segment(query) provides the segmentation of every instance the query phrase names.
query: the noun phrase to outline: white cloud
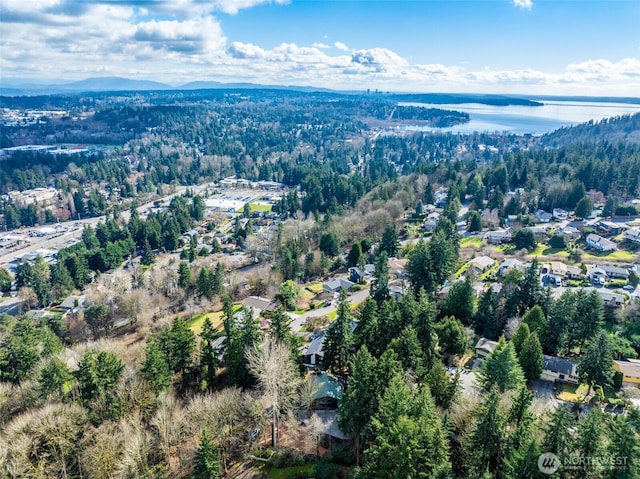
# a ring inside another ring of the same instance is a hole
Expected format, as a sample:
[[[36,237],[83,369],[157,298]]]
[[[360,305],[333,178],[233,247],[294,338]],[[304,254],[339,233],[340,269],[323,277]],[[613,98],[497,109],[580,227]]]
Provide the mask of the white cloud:
[[[533,5],[533,4],[531,0],[513,0],[514,7],[515,6],[524,9],[531,10]]]
[[[266,51],[260,47],[256,45],[239,42],[233,42],[228,49],[227,52],[231,57],[239,59],[255,59],[264,58],[266,55]]]
[[[316,42],[312,44],[313,49],[314,48],[323,49],[327,49],[331,48],[331,46],[321,42]]]
[[[370,49],[363,49],[353,52],[351,59],[352,63],[374,68],[382,69],[392,67],[405,66],[407,65],[407,61],[389,49],[381,48],[372,48]]]
[[[349,49],[347,45],[339,41],[337,41],[334,43],[334,47],[339,50],[342,51],[349,51]]]
[[[280,4],[281,5],[289,3],[289,0],[216,0],[212,3],[219,9],[224,12],[228,14],[233,15],[237,14],[239,10],[243,9],[247,9],[261,4],[270,3]]]

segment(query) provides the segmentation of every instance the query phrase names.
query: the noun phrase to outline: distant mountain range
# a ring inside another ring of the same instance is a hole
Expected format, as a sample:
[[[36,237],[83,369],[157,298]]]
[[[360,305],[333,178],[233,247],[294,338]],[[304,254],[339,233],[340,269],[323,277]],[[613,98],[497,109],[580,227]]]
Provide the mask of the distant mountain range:
[[[234,89],[239,90],[282,90],[357,95],[365,94],[364,90],[356,91],[342,91],[306,86],[284,85],[268,85],[243,82],[231,83],[223,83],[216,81],[194,81],[179,85],[171,85],[150,80],[138,80],[119,77],[96,77],[78,81],[60,80],[40,80],[0,77],[0,95],[9,97],[102,92],[180,91]],[[541,106],[540,101],[601,101],[640,104],[640,98],[615,98],[540,96],[482,94],[416,93],[375,93],[367,91],[367,95],[378,97],[400,102],[416,102],[432,104],[448,104],[477,103],[498,106],[514,105],[527,106]]]
[[[223,83],[215,81],[194,81],[178,86],[149,80],[137,80],[119,77],[96,77],[78,81],[57,81],[48,83],[16,78],[0,78],[0,95],[9,96],[27,96],[47,94],[66,93],[99,92],[128,91],[188,90],[215,89],[289,89],[300,91],[319,91],[332,92],[329,89],[299,86],[271,85],[263,85],[243,82],[235,83]]]

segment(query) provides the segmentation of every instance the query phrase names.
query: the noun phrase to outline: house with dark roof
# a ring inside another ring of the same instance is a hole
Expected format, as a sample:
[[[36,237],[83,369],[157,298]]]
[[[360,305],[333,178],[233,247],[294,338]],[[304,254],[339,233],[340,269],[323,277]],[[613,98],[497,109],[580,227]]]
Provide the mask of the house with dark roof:
[[[578,364],[558,357],[543,355],[543,368],[540,379],[550,381],[556,381],[565,382],[573,384],[579,384],[579,376],[577,370]]]
[[[325,337],[324,331],[313,338],[310,344],[305,347],[302,352],[303,362],[306,366],[316,369],[321,369],[324,354],[323,349],[323,345]]]

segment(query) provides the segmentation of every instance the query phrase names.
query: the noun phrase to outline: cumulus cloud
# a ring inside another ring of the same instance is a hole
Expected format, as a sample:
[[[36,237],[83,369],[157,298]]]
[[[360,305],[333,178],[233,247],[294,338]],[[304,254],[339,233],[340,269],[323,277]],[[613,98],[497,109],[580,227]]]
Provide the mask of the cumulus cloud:
[[[152,49],[188,53],[201,53],[206,54],[220,49],[224,45],[225,41],[220,25],[210,17],[206,17],[194,20],[184,21],[170,20],[142,22],[138,24],[133,38],[137,41],[148,43]]]
[[[331,48],[330,45],[320,42],[316,42],[312,44],[312,47],[320,49],[327,49]]]
[[[531,10],[533,4],[531,0],[513,0],[514,7],[515,6],[524,9]]]
[[[264,58],[266,55],[266,51],[260,47],[256,45],[239,42],[233,42],[226,51],[232,57],[238,59],[255,59]]]
[[[347,45],[339,41],[337,41],[334,43],[334,47],[339,50],[342,51],[349,51],[349,49]]]
[[[353,52],[351,59],[352,63],[377,69],[383,69],[392,67],[407,66],[407,61],[391,50],[383,48],[372,48],[370,49],[363,49]]]
[[[216,7],[222,11],[228,14],[233,15],[237,14],[241,9],[247,9],[261,4],[270,3],[280,4],[281,5],[289,3],[289,0],[217,0],[213,2]]]

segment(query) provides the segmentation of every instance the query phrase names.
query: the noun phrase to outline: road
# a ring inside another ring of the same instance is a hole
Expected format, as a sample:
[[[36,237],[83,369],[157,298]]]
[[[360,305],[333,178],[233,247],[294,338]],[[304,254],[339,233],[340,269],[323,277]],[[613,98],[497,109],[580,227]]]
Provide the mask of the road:
[[[318,317],[329,314],[337,309],[337,305],[334,303],[328,306],[311,310],[295,318],[290,325],[293,332],[299,332],[307,319],[311,317]],[[351,305],[363,302],[369,295],[369,290],[368,288],[354,293],[348,297],[348,300]]]

